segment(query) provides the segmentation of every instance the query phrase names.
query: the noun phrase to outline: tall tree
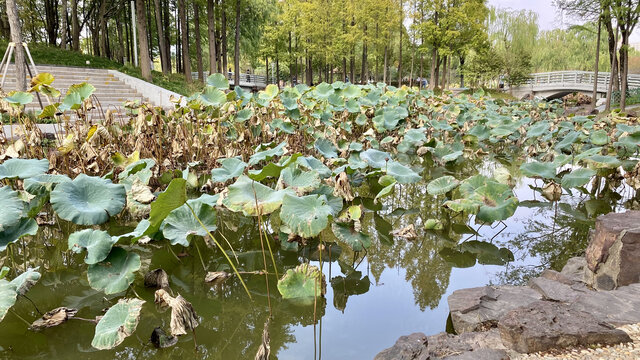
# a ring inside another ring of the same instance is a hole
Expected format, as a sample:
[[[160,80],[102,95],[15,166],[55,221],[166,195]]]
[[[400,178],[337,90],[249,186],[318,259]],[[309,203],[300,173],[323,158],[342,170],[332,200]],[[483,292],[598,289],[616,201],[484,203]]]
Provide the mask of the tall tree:
[[[207,13],[208,35],[209,62],[209,73],[212,74],[217,72],[217,58],[216,33],[215,28],[216,30],[215,1],[213,0],[207,0]]]
[[[235,25],[234,58],[234,85],[239,87],[240,81],[240,10],[241,0],[236,0],[236,8]]]
[[[6,10],[10,28],[11,40],[15,45],[15,57],[17,88],[20,91],[26,91],[26,86],[25,57],[22,42],[21,26],[18,11],[17,5],[15,0],[6,0]]]
[[[136,24],[138,36],[140,64],[142,77],[147,81],[152,81],[151,66],[147,30],[147,22],[145,0],[135,0],[136,14]]]
[[[168,58],[169,58],[168,49],[165,43],[164,28],[162,18],[162,13],[160,4],[160,0],[154,0],[155,18],[158,38],[161,63],[162,72],[166,74],[171,72],[170,64]]]
[[[72,48],[75,52],[80,50],[80,26],[78,16],[78,0],[71,0],[71,5],[72,35]]]
[[[194,2],[194,15],[195,37],[196,54],[198,78],[200,81],[204,81],[204,75],[203,64],[201,43],[200,22],[200,8],[198,4]]]
[[[182,57],[182,62],[184,75],[187,82],[191,82],[192,80],[189,51],[188,26],[186,18],[186,11],[185,0],[178,0],[178,9],[180,20],[181,35]]]
[[[67,7],[68,1],[66,0],[62,0],[61,5],[61,14],[62,18],[61,23],[61,44],[60,44],[62,49],[67,49],[68,34],[67,30],[68,26],[68,11]]]

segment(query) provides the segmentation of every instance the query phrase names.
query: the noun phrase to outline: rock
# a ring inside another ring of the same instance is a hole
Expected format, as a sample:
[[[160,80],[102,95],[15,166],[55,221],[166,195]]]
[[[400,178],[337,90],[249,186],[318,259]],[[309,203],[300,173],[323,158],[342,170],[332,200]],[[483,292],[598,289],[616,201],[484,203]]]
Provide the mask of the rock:
[[[563,284],[570,285],[572,285],[577,282],[569,277],[568,277],[561,273],[551,269],[548,269],[543,271],[540,275],[540,277],[551,280],[559,282]]]
[[[573,302],[589,291],[584,284],[577,283],[570,285],[549,279],[545,277],[539,277],[537,278],[532,278],[529,282],[529,286],[540,294],[544,300],[549,300],[569,303]]]
[[[380,352],[375,356],[374,360],[425,360],[429,359],[427,353],[427,336],[422,333],[415,333],[410,335],[400,337],[393,346]]]
[[[560,273],[564,277],[573,281],[585,282],[585,273],[586,261],[585,257],[574,257],[569,259],[564,267]],[[554,271],[552,270],[546,270],[545,272]]]
[[[571,305],[546,301],[538,301],[509,312],[500,320],[498,326],[503,343],[506,347],[522,353],[529,353],[579,346],[588,346],[594,344],[610,345],[631,341],[630,337],[623,331],[602,323],[589,313],[572,308]]]
[[[453,294],[448,297],[448,301],[453,327],[458,334],[475,331],[483,331],[496,326],[500,318],[509,311],[516,308],[541,299],[543,297],[536,291],[527,287],[509,286],[505,285],[496,287],[488,286],[454,291]]]
[[[611,290],[618,287],[640,282],[640,264],[637,260],[640,256],[640,211],[629,211],[625,213],[612,213],[598,217],[594,234],[585,254],[587,265],[585,272],[587,283],[598,290]]]
[[[454,359],[458,358],[463,359],[467,358],[472,359],[508,359],[506,349],[502,343],[498,330],[496,328],[483,332],[472,332],[459,335],[454,335],[446,333],[441,333],[428,337],[428,346],[427,351],[428,359]],[[490,357],[484,358],[481,354],[487,355],[499,353],[499,357]]]
[[[600,322],[609,324],[615,326],[638,323],[640,322],[640,291],[640,284],[632,284],[632,285],[621,287],[612,291],[595,291],[581,297],[570,306],[576,310],[588,312]]]
[[[510,360],[510,358],[505,350],[483,349],[475,351],[468,352],[458,355],[450,356],[442,359],[445,360],[500,360]]]

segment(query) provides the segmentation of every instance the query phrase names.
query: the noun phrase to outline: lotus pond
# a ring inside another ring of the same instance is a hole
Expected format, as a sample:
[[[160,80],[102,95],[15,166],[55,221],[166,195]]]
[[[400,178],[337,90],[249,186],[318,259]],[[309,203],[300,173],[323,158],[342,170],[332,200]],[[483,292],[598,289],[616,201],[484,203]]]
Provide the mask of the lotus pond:
[[[636,120],[617,113],[602,117],[565,116],[562,103],[504,102],[478,94],[457,96],[379,85],[359,86],[341,83],[278,89],[272,86],[256,94],[230,89],[223,76],[210,76],[206,89],[169,110],[128,102],[129,119],[115,119],[108,110],[97,119],[91,84],[78,84],[63,97],[50,85],[54,78],[45,73],[33,79],[30,93],[9,93],[1,103],[16,134],[4,134],[0,168],[0,261],[0,353],[3,358],[59,358],[132,359],[188,357],[211,359],[368,359],[395,342],[397,337],[418,331],[430,334],[445,331],[448,314],[446,296],[456,289],[490,284],[519,283],[549,267],[560,269],[568,259],[584,252],[597,215],[637,208],[639,128]],[[53,119],[62,130],[50,140],[32,122],[36,117]],[[22,111],[36,91],[50,104],[35,117]]]

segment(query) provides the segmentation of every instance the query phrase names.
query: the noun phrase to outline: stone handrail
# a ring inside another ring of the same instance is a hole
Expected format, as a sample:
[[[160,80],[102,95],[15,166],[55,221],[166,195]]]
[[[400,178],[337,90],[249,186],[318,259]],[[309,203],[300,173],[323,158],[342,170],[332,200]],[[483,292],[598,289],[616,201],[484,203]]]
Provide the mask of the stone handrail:
[[[575,86],[576,84],[583,85],[593,85],[595,81],[595,73],[587,71],[554,71],[556,72],[537,73],[531,74],[530,78],[524,85],[540,86],[551,85],[562,85],[565,87]],[[640,88],[640,74],[628,74],[628,89]],[[597,81],[599,86],[608,86],[611,79],[611,74],[608,72],[599,72]]]

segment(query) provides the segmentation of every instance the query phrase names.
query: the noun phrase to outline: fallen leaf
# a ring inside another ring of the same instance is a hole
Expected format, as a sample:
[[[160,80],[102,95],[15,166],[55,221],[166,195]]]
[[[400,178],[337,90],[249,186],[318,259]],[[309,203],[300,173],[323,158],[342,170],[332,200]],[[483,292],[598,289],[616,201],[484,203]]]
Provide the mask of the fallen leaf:
[[[413,240],[418,237],[414,226],[415,225],[411,224],[403,228],[392,231],[391,234],[396,237],[403,238],[407,240]]]
[[[165,290],[161,289],[155,292],[155,304],[164,305],[171,307],[171,318],[170,323],[171,333],[173,336],[186,335],[187,331],[195,329],[199,324],[199,320],[192,306],[192,304],[187,301],[180,295],[174,298],[168,294]]]
[[[75,316],[78,310],[64,307],[60,307],[50,311],[46,313],[40,318],[34,321],[30,327],[30,330],[37,331],[47,328],[53,327],[61,324],[65,322],[70,318]]]
[[[223,282],[231,276],[229,273],[222,271],[218,271],[220,272],[208,272],[206,276],[205,277],[205,282],[212,283],[210,282],[221,283]]]
[[[264,325],[262,337],[262,342],[255,356],[255,360],[269,360],[270,354],[270,337],[269,333],[268,328],[270,322],[271,321],[267,320]]]

